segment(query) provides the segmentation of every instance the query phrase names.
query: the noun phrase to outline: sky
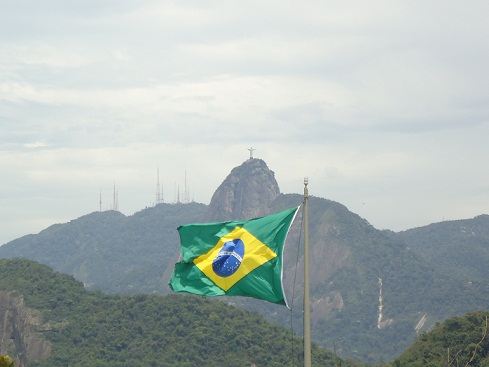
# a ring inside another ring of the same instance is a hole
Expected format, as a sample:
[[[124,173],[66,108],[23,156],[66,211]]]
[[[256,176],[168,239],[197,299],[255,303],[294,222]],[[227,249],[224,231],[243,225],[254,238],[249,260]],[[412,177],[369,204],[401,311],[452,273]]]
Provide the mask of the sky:
[[[282,193],[302,193],[304,176],[309,178],[309,194],[339,202],[377,228],[399,231],[445,220],[465,219],[489,212],[489,4],[486,0],[460,1],[329,1],[246,1],[48,0],[44,1],[4,0],[0,1],[0,245],[59,223],[64,223],[95,211],[112,209],[115,186],[119,211],[128,216],[155,204],[158,172],[164,202],[171,203],[187,188],[190,199],[206,204],[231,170],[249,158],[249,148],[254,148],[254,157],[263,159],[274,173]]]

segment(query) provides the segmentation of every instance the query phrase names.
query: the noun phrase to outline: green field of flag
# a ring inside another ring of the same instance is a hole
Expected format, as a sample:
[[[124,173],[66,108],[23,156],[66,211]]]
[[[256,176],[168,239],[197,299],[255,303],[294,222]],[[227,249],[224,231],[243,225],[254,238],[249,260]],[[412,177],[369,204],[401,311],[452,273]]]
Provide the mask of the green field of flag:
[[[173,291],[209,296],[244,296],[256,298],[279,304],[287,305],[282,283],[283,273],[282,266],[283,248],[287,234],[297,212],[298,208],[293,208],[278,213],[245,221],[233,221],[218,223],[211,223],[183,225],[178,228],[181,242],[181,261],[176,264],[169,285]]]

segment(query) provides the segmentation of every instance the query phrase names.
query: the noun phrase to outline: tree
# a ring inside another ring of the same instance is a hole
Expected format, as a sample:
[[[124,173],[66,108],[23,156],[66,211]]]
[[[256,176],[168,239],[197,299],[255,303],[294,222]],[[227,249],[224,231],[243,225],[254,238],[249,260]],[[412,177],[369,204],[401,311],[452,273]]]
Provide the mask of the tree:
[[[3,356],[0,356],[0,367],[15,367],[15,364],[14,360],[7,355]]]

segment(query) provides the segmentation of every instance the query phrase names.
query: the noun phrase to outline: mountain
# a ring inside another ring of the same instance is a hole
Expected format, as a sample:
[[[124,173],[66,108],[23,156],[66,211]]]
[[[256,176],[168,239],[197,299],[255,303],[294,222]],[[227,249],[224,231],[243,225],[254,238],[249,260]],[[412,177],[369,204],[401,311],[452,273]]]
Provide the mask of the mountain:
[[[23,259],[6,260],[1,259],[0,267],[0,354],[10,354],[17,362],[17,366],[40,367],[56,366],[113,367],[118,366],[211,367],[291,367],[301,364],[302,352],[300,338],[291,334],[289,330],[266,321],[262,316],[207,298],[184,295],[159,296],[155,295],[106,295],[100,292],[87,291],[82,284],[70,276],[55,272],[44,265]],[[332,354],[314,346],[312,350],[313,366],[334,366],[337,360]]]
[[[489,279],[489,215],[481,215],[472,219],[449,221],[431,224],[420,228],[416,228],[401,232],[397,235],[402,239],[423,258],[435,266],[441,271],[445,270],[468,282],[475,280]]]
[[[362,219],[339,204],[319,199],[310,203],[310,215],[318,223],[311,223],[311,259],[311,280],[313,331],[314,339],[326,346],[336,345],[341,353],[371,362],[391,359],[409,346],[419,333],[429,329],[437,322],[451,316],[486,308],[489,300],[489,289],[487,281],[475,280],[470,284],[454,275],[439,271],[417,253],[402,239],[387,231],[379,231]]]
[[[143,210],[128,217],[116,211],[95,212],[84,216],[65,224],[57,224],[49,227],[38,234],[25,236],[0,247],[0,258],[24,257],[47,265],[58,271],[73,275],[89,289],[96,289],[111,293],[146,292],[168,293],[167,283],[174,263],[179,257],[179,238],[176,229],[178,225],[202,220],[207,206],[202,204],[192,203],[187,205],[179,204],[162,204]]]
[[[398,356],[422,333],[448,317],[485,309],[489,303],[489,285],[483,276],[483,263],[477,265],[481,270],[469,278],[459,275],[474,273],[474,261],[489,256],[489,247],[481,234],[489,232],[489,225],[483,216],[464,222],[464,228],[477,228],[475,236],[462,237],[473,241],[474,260],[464,262],[459,222],[441,223],[440,235],[449,236],[438,240],[425,234],[439,232],[421,228],[398,233],[379,230],[341,204],[327,199],[309,196],[309,233],[311,276],[312,338],[320,345],[337,351],[339,355],[371,362],[388,361]],[[0,258],[24,257],[32,259],[74,276],[89,288],[111,293],[169,293],[167,283],[179,254],[177,226],[186,223],[234,219],[248,219],[300,205],[304,198],[300,194],[281,194],[273,173],[262,159],[249,159],[233,169],[216,191],[209,205],[195,203],[185,204],[161,204],[127,217],[117,212],[96,212],[67,223],[52,226],[38,234],[23,237],[0,247]],[[223,301],[260,313],[270,320],[302,332],[302,244],[302,213],[299,213],[289,233],[284,258],[284,287],[293,310],[243,297],[222,297]],[[445,250],[447,262],[456,248],[460,250],[457,263],[448,267],[446,262],[436,260]],[[453,247],[442,247],[451,242]]]
[[[269,170],[265,162],[260,159],[249,159],[240,166],[235,167],[218,188],[213,195],[206,214],[206,222],[210,222],[232,220],[249,219],[270,214],[270,205],[280,194],[280,190],[273,171]]]

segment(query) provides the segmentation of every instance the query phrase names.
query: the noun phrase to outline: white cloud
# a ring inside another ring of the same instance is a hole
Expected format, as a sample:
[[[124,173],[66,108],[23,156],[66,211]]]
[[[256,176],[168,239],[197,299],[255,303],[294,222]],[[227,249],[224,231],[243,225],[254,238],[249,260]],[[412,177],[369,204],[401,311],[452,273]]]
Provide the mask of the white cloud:
[[[229,3],[225,2],[89,1],[78,7],[75,3],[52,0],[37,4],[8,1],[0,3],[0,17],[5,31],[0,36],[0,168],[9,174],[0,185],[5,195],[1,205],[13,218],[3,218],[14,230],[3,233],[0,243],[41,228],[46,222],[68,220],[98,208],[98,194],[109,197],[114,183],[120,187],[120,206],[127,215],[151,203],[158,165],[170,198],[177,182],[182,183],[185,170],[196,201],[208,202],[213,192],[232,169],[247,158],[250,145],[257,149],[255,155],[269,163],[283,192],[302,192],[302,177],[309,176],[311,194],[339,201],[380,228],[403,229],[437,220],[471,216],[487,212],[488,179],[482,158],[489,153],[485,138],[488,132],[489,36],[489,5],[481,0],[465,4],[440,2],[334,2],[315,1],[299,5],[294,1]]]

